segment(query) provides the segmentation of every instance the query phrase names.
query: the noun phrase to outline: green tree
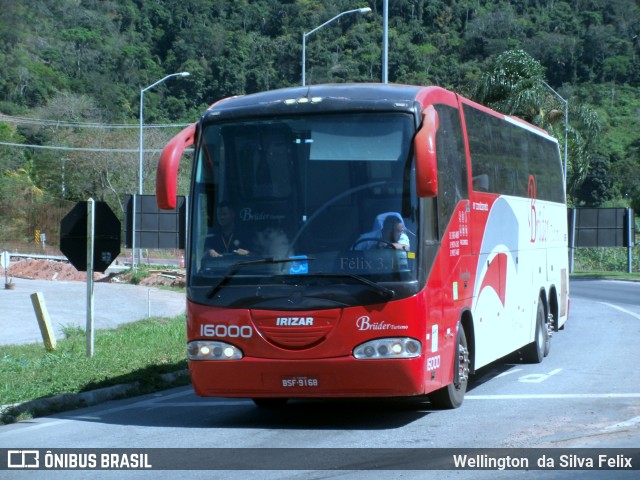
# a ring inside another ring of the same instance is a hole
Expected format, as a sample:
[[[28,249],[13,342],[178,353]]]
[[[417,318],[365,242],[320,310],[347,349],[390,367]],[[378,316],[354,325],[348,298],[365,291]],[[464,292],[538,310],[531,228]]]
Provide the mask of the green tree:
[[[471,97],[475,100],[505,114],[514,115],[537,124],[544,122],[544,111],[542,107],[546,96],[544,84],[544,69],[540,63],[523,50],[510,50],[499,55],[492,61],[485,72],[475,84],[471,86]]]
[[[600,206],[612,196],[612,180],[610,174],[610,161],[604,156],[596,154],[591,156],[590,161],[590,170],[582,184],[576,189],[575,196],[576,203],[583,205],[596,207]]]
[[[0,173],[0,217],[3,227],[0,231],[0,240],[23,240],[27,241],[30,234],[28,230],[29,218],[34,205],[43,198],[44,192],[36,186],[29,172],[29,165],[25,168],[8,169]]]
[[[23,148],[0,144],[0,173],[6,170],[14,170],[24,166],[26,161],[25,153]],[[25,139],[17,130],[14,125],[4,122],[0,122],[0,143],[15,144],[19,144],[24,143]]]
[[[137,124],[140,90],[170,73],[189,70],[191,77],[162,84],[145,95],[145,124],[195,121],[206,107],[223,97],[300,84],[301,35],[343,11],[370,5],[371,14],[347,16],[309,38],[307,61],[309,83],[381,81],[381,2],[344,0],[131,0],[0,0],[0,113],[72,121],[81,99],[94,105],[81,121]],[[564,148],[564,107],[539,80],[545,80],[569,100],[569,193],[575,192],[589,173],[590,160],[601,154],[609,160],[613,193],[631,196],[633,172],[640,170],[632,145],[637,139],[637,111],[640,107],[640,6],[636,0],[528,0],[395,0],[389,3],[389,79],[391,83],[434,84],[464,93],[465,85],[486,84],[488,91],[473,98],[506,113],[515,114],[545,128],[559,139]],[[84,163],[100,154],[33,150],[0,147],[1,162],[15,167],[33,158],[33,180],[38,187],[59,194],[63,164],[66,168],[67,195],[115,198],[114,191],[135,185],[137,154],[106,154],[94,164],[110,163],[121,170],[103,174]],[[120,133],[70,129],[21,127],[17,130],[32,144],[126,148],[137,148],[135,130]],[[587,104],[598,107],[603,132],[597,144],[588,124],[598,119],[581,117]],[[152,134],[150,129],[144,143],[151,145],[157,135],[159,149],[168,130]],[[156,158],[150,152],[145,157],[145,178]],[[493,61],[499,57],[509,69],[492,71]],[[51,111],[46,116],[39,110],[46,107]],[[153,181],[145,179],[145,192]],[[54,115],[53,105],[61,103]]]

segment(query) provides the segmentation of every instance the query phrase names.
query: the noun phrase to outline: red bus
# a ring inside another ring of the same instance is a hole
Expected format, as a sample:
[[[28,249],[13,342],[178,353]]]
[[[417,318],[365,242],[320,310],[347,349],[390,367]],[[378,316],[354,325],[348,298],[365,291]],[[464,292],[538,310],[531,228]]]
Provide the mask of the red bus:
[[[291,398],[428,396],[434,406],[453,409],[462,403],[470,373],[516,350],[529,362],[540,362],[549,352],[551,334],[561,328],[568,317],[567,222],[563,173],[557,141],[542,130],[518,119],[502,115],[440,87],[359,84],[298,87],[224,99],[211,106],[198,122],[181,131],[162,151],[157,174],[157,197],[160,208],[175,207],[178,164],[185,147],[194,145],[195,153],[191,184],[187,262],[187,351],[192,382],[197,395],[250,398],[258,405],[279,405]]]

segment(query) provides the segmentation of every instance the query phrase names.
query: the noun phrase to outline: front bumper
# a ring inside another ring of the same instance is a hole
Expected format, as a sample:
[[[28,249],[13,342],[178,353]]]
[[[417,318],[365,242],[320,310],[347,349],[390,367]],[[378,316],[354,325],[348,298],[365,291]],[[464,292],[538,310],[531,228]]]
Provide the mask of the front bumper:
[[[293,398],[323,398],[377,397],[415,396],[425,393],[424,360],[423,355],[412,359],[357,360],[352,357],[295,361],[262,359],[247,357],[237,361],[189,361],[189,367],[193,386],[199,396],[233,397],[238,398],[278,397]]]

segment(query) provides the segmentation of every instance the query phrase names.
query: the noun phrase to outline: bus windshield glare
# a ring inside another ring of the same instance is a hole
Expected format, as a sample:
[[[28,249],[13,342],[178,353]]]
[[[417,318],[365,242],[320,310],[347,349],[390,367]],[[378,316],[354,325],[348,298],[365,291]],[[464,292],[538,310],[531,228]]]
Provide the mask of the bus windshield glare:
[[[374,113],[368,112],[212,121],[204,120],[201,126],[193,180],[189,276],[189,297],[198,303],[243,308],[263,308],[289,310],[318,309],[378,303],[415,294],[418,290],[417,252],[418,248],[417,200],[410,144],[415,131],[414,117],[408,113]]]

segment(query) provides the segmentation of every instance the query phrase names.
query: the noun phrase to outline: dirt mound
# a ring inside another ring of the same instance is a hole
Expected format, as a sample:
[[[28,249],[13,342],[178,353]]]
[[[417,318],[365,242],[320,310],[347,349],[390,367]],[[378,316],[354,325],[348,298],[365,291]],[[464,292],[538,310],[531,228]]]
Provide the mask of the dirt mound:
[[[178,287],[183,288],[186,286],[185,277],[184,275],[175,275],[171,273],[155,273],[141,280],[140,285],[157,286],[163,286]]]
[[[23,259],[16,259],[14,257],[7,272],[10,277],[29,279],[55,280],[60,281],[86,281],[86,272],[80,272],[70,264],[65,262],[52,260],[27,258]],[[101,273],[94,272],[94,281],[98,281],[103,279],[108,276]]]

